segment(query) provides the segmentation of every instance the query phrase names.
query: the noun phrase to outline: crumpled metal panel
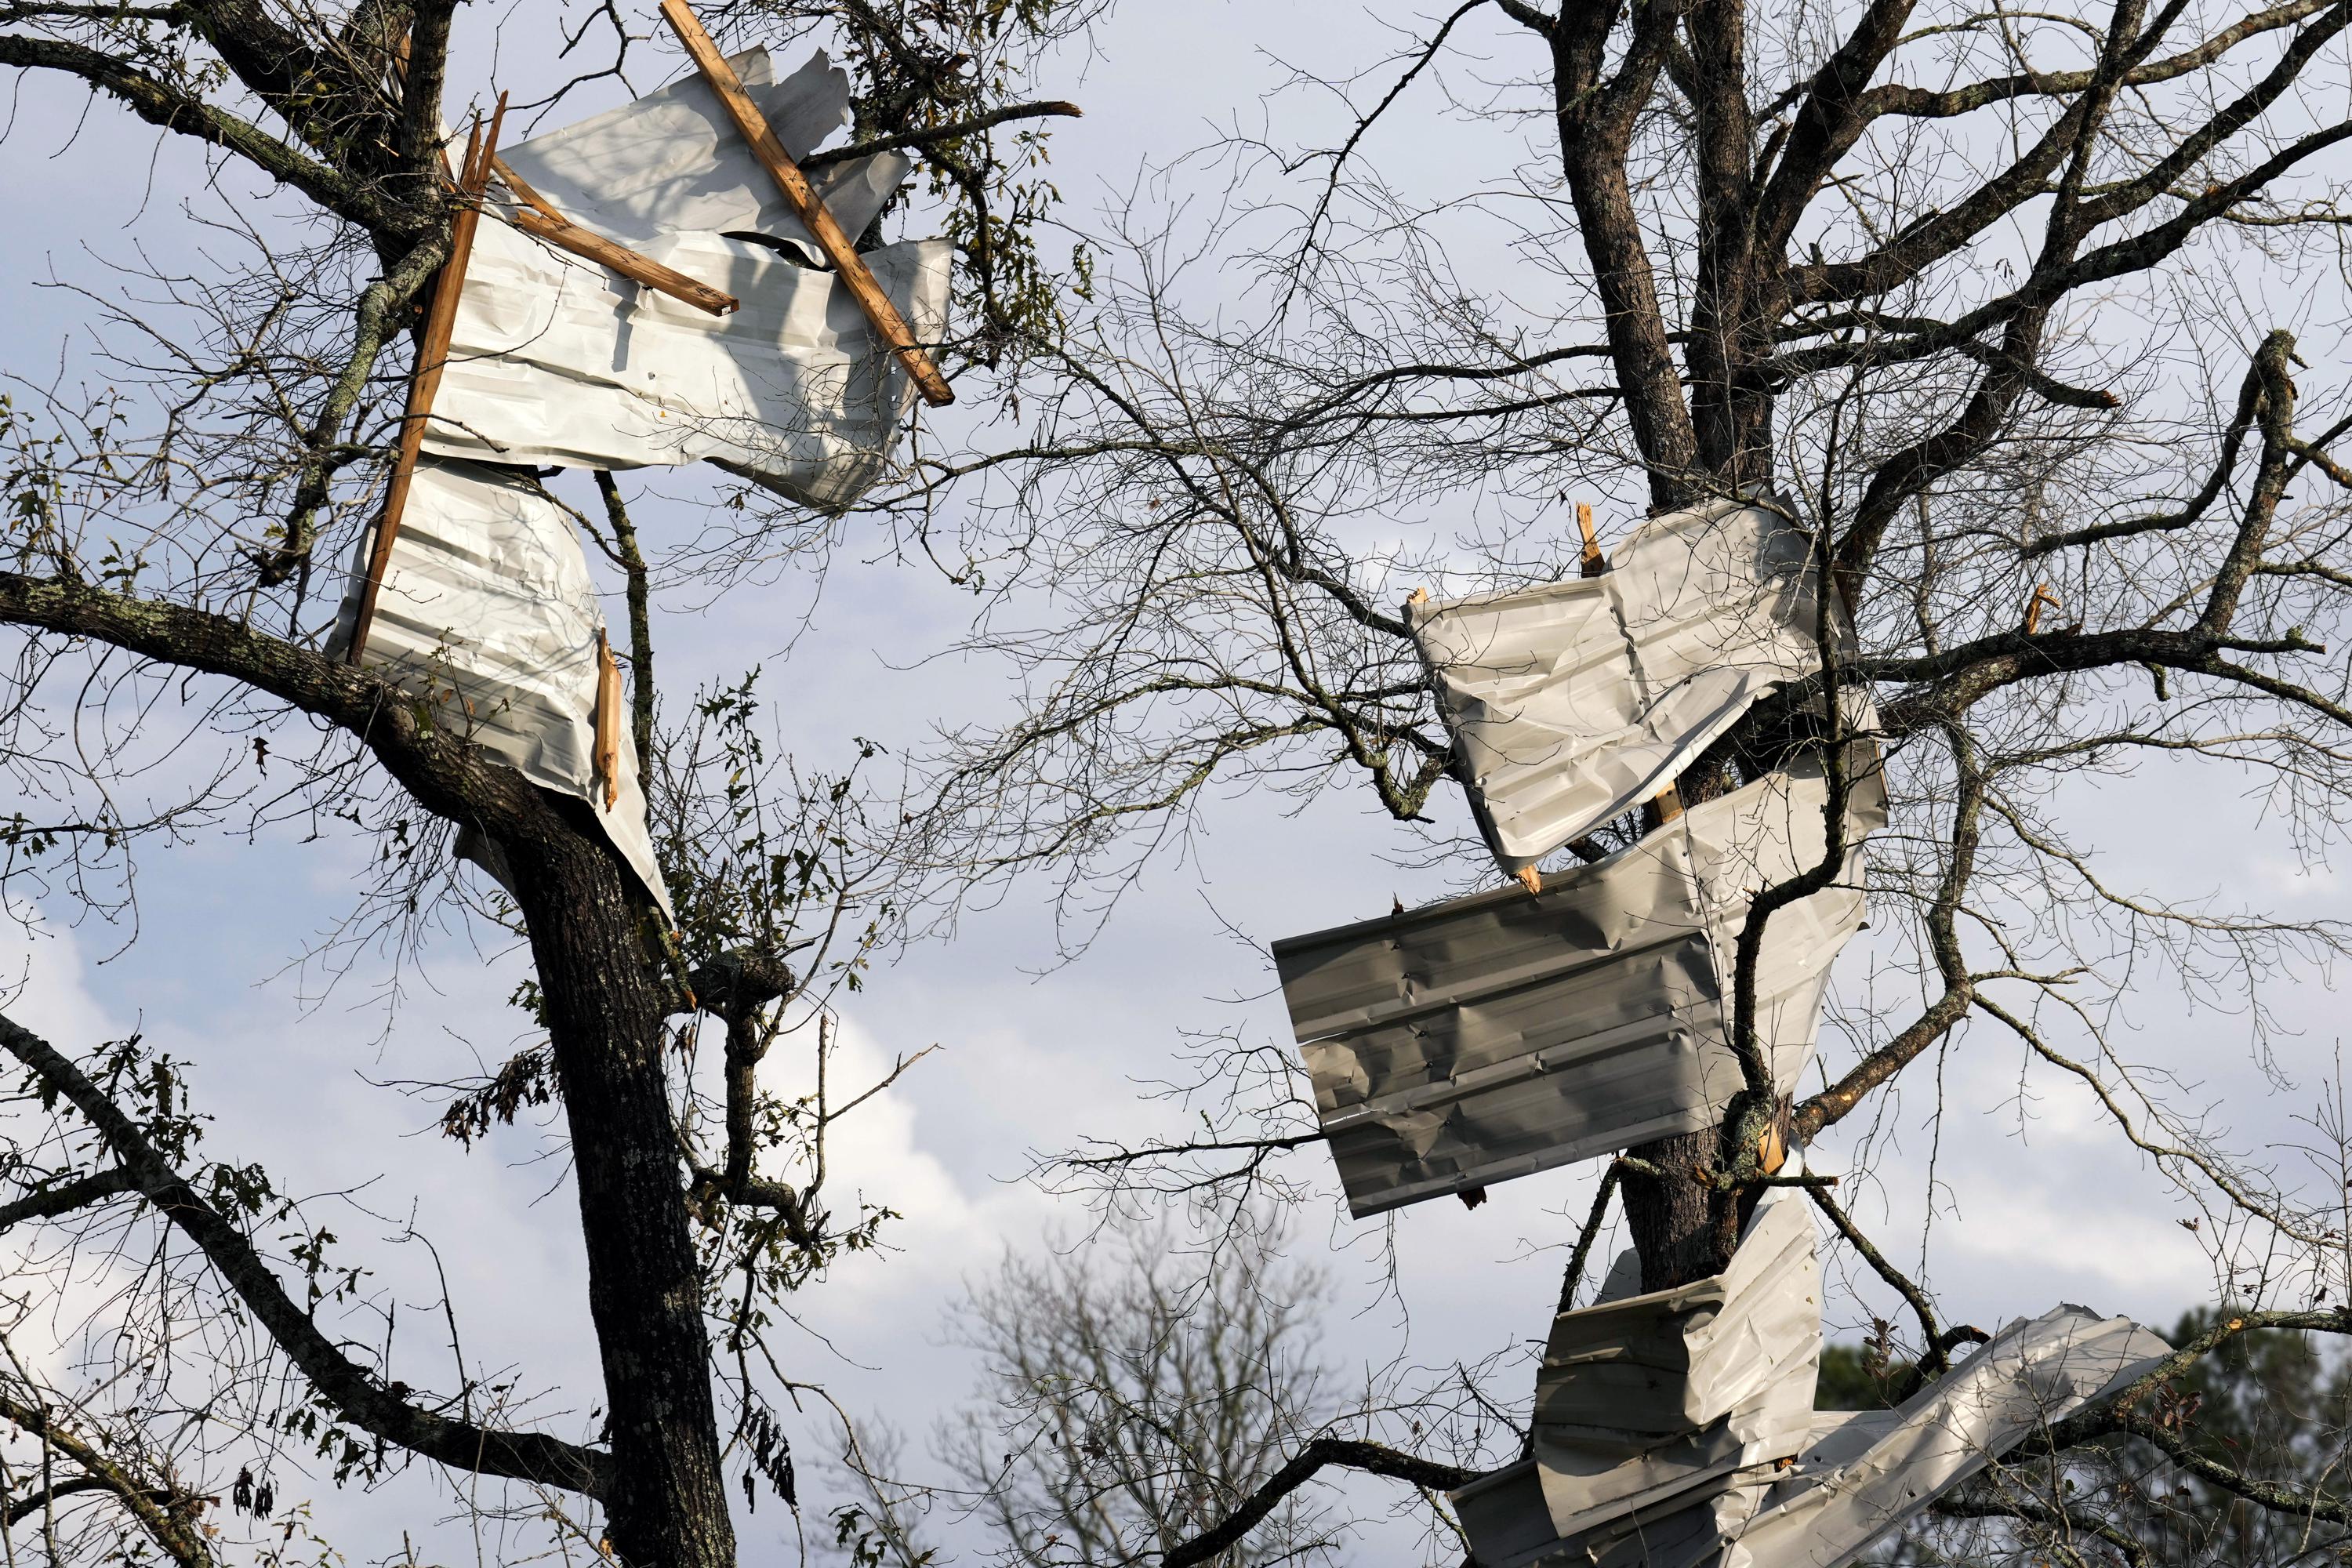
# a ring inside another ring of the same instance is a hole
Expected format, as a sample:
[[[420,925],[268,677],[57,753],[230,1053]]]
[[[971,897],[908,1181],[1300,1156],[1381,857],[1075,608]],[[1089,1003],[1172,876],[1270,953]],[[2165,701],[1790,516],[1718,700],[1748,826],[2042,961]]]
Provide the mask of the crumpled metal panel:
[[[1638,1294],[1638,1260],[1630,1250],[1622,1257],[1597,1302],[1556,1317],[1537,1383],[1531,1436],[1540,1489],[1554,1526],[1564,1532],[1641,1508],[1737,1468],[1797,1453],[1810,1435],[1820,1352],[1821,1275],[1808,1199],[1798,1190],[1781,1187],[1762,1196],[1725,1272],[1671,1290]]]
[[[1766,1485],[1750,1470],[1716,1475],[1630,1512],[1614,1512],[1565,1535],[1554,1528],[1541,1496],[1537,1463],[1531,1459],[1510,1466],[1449,1495],[1470,1546],[1471,1568],[1719,1568],[1727,1535],[1754,1512]],[[1812,1430],[1827,1430],[1843,1423],[1845,1412],[1815,1419]]]
[[[1724,1568],[1839,1568],[2043,1426],[2058,1421],[2142,1375],[2171,1352],[2166,1342],[2126,1318],[2103,1319],[2088,1309],[2069,1304],[2011,1326],[1881,1423],[1850,1425],[1824,1436],[1771,1485],[1756,1514],[1736,1530]]]
[[[1818,669],[1816,579],[1808,535],[1764,507],[1723,501],[1650,520],[1618,549],[1604,574],[1443,604],[1406,607],[1461,757],[1461,774],[1481,828],[1502,867],[1514,872],[1657,795],[1774,686]]]
[[[1784,1469],[1769,1459],[1709,1477],[1634,1511],[1599,1511],[1568,1531],[1557,1528],[1543,1500],[1536,1462],[1521,1461],[1452,1494],[1478,1568],[1841,1568],[2038,1429],[2117,1391],[2169,1352],[2163,1341],[2126,1319],[2102,1320],[2085,1308],[2063,1306],[2031,1321],[2018,1321],[1896,1411],[1815,1412],[1795,1463]]]
[[[699,231],[669,235],[639,247],[648,257],[740,299],[741,310],[718,318],[534,240],[502,223],[485,223],[478,232],[455,325],[453,349],[424,445],[437,454],[510,463],[625,468],[712,460],[810,506],[838,511],[879,479],[915,389],[897,356],[881,352],[863,312],[831,272],[798,265],[770,247]],[[946,240],[899,244],[864,253],[875,277],[922,342],[944,336],[951,247]]]
[[[1826,786],[1816,767],[1803,764],[1697,806],[1612,858],[1549,879],[1539,895],[1514,888],[1275,943],[1273,952],[1326,1132],[1353,1212],[1360,1215],[1536,1172],[1712,1123],[1742,1080],[1727,1041],[1734,943],[1753,891],[1820,860]],[[1782,1089],[1792,1089],[1811,1051],[1829,963],[1863,919],[1859,838],[1884,809],[1874,773],[1855,787],[1846,880],[1774,915],[1759,959],[1759,1037]]]
[[[572,221],[635,248],[673,233],[751,231],[793,241],[814,261],[821,254],[698,72],[636,100],[501,150],[501,159]],[[819,52],[779,84],[765,49],[756,47],[729,59],[786,151],[799,160],[848,123],[851,88],[847,74]],[[835,219],[853,239],[864,231],[912,167],[904,154],[891,153],[818,169],[809,177]]]
[[[634,746],[624,733],[617,758],[617,799],[609,809],[593,760],[598,639],[604,618],[573,521],[525,475],[428,456],[418,462],[403,525],[396,535],[361,665],[386,674],[409,696],[428,707],[436,724],[475,742],[536,784],[588,801],[609,840],[667,914],[671,908],[649,838]],[[372,541],[363,537],[331,647],[348,647]]]
[[[1535,1422],[1622,1433],[1631,1440],[1696,1430],[1774,1392],[1791,1368],[1817,1365],[1820,1343],[1820,1274],[1809,1201],[1798,1188],[1781,1187],[1765,1191],[1725,1271],[1674,1289],[1599,1302],[1557,1315],[1537,1380]],[[1811,1410],[1811,1387],[1808,1382],[1801,1408]]]

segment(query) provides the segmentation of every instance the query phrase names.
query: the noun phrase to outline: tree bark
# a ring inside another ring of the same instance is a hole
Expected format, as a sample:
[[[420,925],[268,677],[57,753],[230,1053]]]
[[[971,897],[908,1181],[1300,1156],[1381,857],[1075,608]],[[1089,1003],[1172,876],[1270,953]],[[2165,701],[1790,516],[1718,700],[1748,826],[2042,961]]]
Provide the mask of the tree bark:
[[[1628,1170],[1622,1181],[1629,1233],[1641,1263],[1643,1292],[1667,1289],[1721,1271],[1729,1258],[1721,1253],[1709,1190],[1686,1174],[1694,1168],[1712,1167],[1717,1160],[1720,1130],[1712,1128],[1639,1144],[1628,1155],[1661,1169],[1663,1177]]]
[[[606,1510],[613,1552],[630,1568],[732,1568],[736,1551],[723,1481],[700,1282],[661,1047],[668,997],[647,947],[643,895],[588,821],[574,830],[501,842],[528,925],[569,1128],[587,1258],[589,1297],[604,1375],[614,1479]],[[557,803],[566,816],[582,817],[591,807],[567,798]]]
[[[1623,61],[1613,77],[1605,75],[1608,40],[1616,19],[1614,0],[1589,0],[1563,10],[1552,31],[1555,108],[1565,174],[1604,318],[1612,356],[1631,428],[1648,475],[1654,510],[1667,510],[1698,498],[1693,468],[1698,447],[1659,300],[1655,273],[1641,228],[1625,162],[1635,121],[1671,48],[1677,9],[1665,2],[1640,8]]]

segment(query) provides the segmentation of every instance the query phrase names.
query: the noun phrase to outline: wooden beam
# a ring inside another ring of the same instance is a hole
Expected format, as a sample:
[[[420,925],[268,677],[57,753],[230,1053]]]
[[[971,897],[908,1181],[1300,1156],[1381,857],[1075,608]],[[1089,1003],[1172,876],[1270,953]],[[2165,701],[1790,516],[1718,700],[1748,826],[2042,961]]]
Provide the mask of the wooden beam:
[[[597,692],[593,718],[593,767],[603,782],[604,808],[610,810],[617,804],[618,787],[620,711],[622,704],[622,681],[606,630],[600,626],[597,635]]]
[[[768,124],[765,118],[686,0],[661,0],[660,12],[753,152],[867,317],[883,343],[901,360],[927,403],[943,406],[954,401],[951,388],[915,341],[910,329]]]
[[[410,489],[425,432],[447,358],[459,297],[508,100],[501,92],[486,136],[478,115],[469,141],[459,183],[460,205],[451,226],[450,252],[438,276],[412,377],[394,466],[373,545],[365,585],[346,658],[354,666],[360,664]]]
[[[570,221],[500,159],[491,159],[495,174],[524,205],[512,215],[515,226],[525,233],[608,268],[637,283],[719,317],[739,310],[740,300]]]

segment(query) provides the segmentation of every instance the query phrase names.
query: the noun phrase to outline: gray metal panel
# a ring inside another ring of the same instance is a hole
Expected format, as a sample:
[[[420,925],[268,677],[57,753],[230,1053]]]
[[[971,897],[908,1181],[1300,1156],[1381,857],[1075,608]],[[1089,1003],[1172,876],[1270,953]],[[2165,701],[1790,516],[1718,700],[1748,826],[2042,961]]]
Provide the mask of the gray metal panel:
[[[362,662],[431,709],[435,723],[463,734],[539,784],[590,802],[599,825],[666,913],[670,906],[648,835],[633,744],[618,747],[617,799],[608,809],[593,758],[598,634],[605,624],[573,521],[540,489],[516,473],[427,456],[417,464],[402,529],[395,537]],[[373,536],[362,539],[333,644],[348,646]]]
[[[1651,520],[1621,546],[1604,575],[1408,610],[1463,762],[1463,777],[1483,831],[1505,869],[1517,870],[1657,794],[1762,696],[1781,682],[1818,668],[1814,580],[1807,537],[1771,510],[1731,502],[1718,502]]]
[[[702,232],[673,234],[644,245],[646,255],[740,298],[741,310],[718,319],[493,222],[480,226],[458,310],[453,348],[425,445],[436,453],[514,463],[623,468],[713,460],[815,508],[842,510],[880,478],[914,389],[897,356],[881,352],[864,313],[831,272],[795,265],[770,247]],[[923,342],[944,336],[950,250],[945,240],[893,245],[866,254],[877,279]]]
[[[1810,1411],[1820,1344],[1820,1275],[1809,1202],[1797,1188],[1776,1188],[1763,1194],[1726,1270],[1670,1290],[1643,1294],[1560,1313],[1554,1321],[1538,1381],[1534,1419],[1540,1425],[1563,1424],[1633,1441],[1695,1431],[1783,1389],[1792,1375],[1801,1391],[1796,1410]]]
[[[1802,846],[1809,815],[1817,858],[1825,786],[1814,772],[1771,776],[1699,806],[1611,859],[1550,879],[1540,895],[1511,889],[1275,943],[1276,965],[1352,1211],[1360,1215],[1621,1150],[1649,1138],[1709,1126],[1741,1080],[1726,1037],[1731,950],[1753,874],[1775,862],[1763,846]],[[1759,1036],[1782,1089],[1792,1088],[1810,1053],[1827,967],[1863,916],[1859,891],[1833,887],[1774,916],[1759,963]],[[1715,898],[1738,898],[1738,909],[1716,907]]]
[[[1714,1477],[1799,1451],[1810,1434],[1820,1351],[1820,1274],[1808,1200],[1794,1189],[1778,1189],[1762,1197],[1727,1270],[1679,1289],[1608,1300],[1557,1316],[1537,1384],[1531,1438],[1539,1483],[1551,1520],[1559,1530],[1586,1529],[1614,1514],[1635,1511]]]
[[[1632,1512],[1612,1512],[1566,1534],[1554,1528],[1541,1500],[1537,1461],[1525,1459],[1449,1494],[1470,1546],[1470,1562],[1476,1568],[1706,1568],[1722,1559],[1726,1536],[1758,1508],[1768,1484],[1755,1471],[1738,1470],[1710,1476],[1691,1488],[1666,1495]]]
[[[2102,1319],[2087,1309],[2066,1304],[2031,1321],[2015,1322],[1904,1405],[1881,1429],[1854,1426],[1826,1437],[1774,1483],[1758,1513],[1735,1531],[1724,1568],[1839,1568],[2038,1429],[2066,1416],[2138,1377],[2170,1352],[2166,1342],[2125,1318]]]
[[[1480,1568],[1841,1568],[2031,1434],[2120,1389],[2169,1352],[2163,1341],[2125,1319],[2102,1320],[2084,1308],[2063,1306],[2029,1322],[2016,1322],[1895,1412],[1814,1412],[1793,1466],[1767,1461],[1701,1476],[1685,1491],[1660,1496],[1632,1512],[1604,1507],[1560,1530],[1544,1503],[1538,1463],[1523,1460],[1451,1494]]]

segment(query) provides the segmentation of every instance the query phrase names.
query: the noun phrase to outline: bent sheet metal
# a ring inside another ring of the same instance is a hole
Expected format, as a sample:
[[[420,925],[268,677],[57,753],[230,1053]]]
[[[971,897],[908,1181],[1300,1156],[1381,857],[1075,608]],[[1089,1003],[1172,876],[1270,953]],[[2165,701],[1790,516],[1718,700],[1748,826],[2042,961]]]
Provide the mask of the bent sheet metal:
[[[512,146],[502,153],[505,163],[573,221],[632,247],[683,231],[749,231],[792,240],[814,261],[820,258],[814,243],[740,136],[709,85],[698,73],[619,107]],[[779,84],[766,50],[755,47],[728,59],[787,153],[801,159],[848,123],[851,86],[846,73],[819,51]],[[912,166],[903,153],[887,153],[817,170],[811,181],[845,232],[859,235],[879,212]]]
[[[1620,547],[1603,574],[1406,610],[1461,758],[1461,775],[1484,835],[1504,869],[1515,872],[1658,794],[1771,689],[1821,668],[1818,580],[1808,534],[1766,507],[1725,501],[1650,520]]]
[[[1757,1513],[1738,1529],[1725,1568],[1837,1568],[2043,1426],[2054,1423],[2146,1373],[2171,1351],[2166,1342],[2126,1318],[2102,1319],[2086,1308],[2067,1304],[2030,1321],[2018,1321],[1888,1417],[1848,1424],[1822,1438],[1763,1493]]]
[[[1534,1460],[1520,1462],[1452,1494],[1480,1568],[1839,1568],[2036,1431],[2125,1386],[2168,1353],[2164,1342],[2126,1319],[2101,1319],[2085,1308],[2064,1305],[2031,1321],[2018,1321],[1895,1412],[1816,1412],[1792,1466],[1760,1463],[1716,1477],[1632,1512],[1596,1513],[1568,1531],[1556,1528],[1542,1500]]]
[[[1753,896],[1822,860],[1827,784],[1817,766],[1806,763],[1699,805],[1617,856],[1555,879],[1534,897],[1512,888],[1274,944],[1286,1004],[1352,1211],[1360,1215],[1521,1175],[1710,1124],[1742,1081],[1728,1039],[1736,945]],[[1831,962],[1863,920],[1859,840],[1884,821],[1884,791],[1874,770],[1851,786],[1847,860],[1841,880],[1772,916],[1759,952],[1758,1038],[1781,1089],[1791,1089],[1810,1053]]]
[[[1821,1276],[1809,1201],[1799,1190],[1779,1187],[1761,1197],[1726,1271],[1672,1289],[1640,1294],[1638,1258],[1629,1250],[1620,1258],[1594,1305],[1557,1315],[1537,1381],[1531,1439],[1542,1499],[1556,1530],[1565,1532],[1636,1510],[1737,1468],[1798,1452],[1810,1434],[1820,1354]]]
[[[915,391],[903,367],[877,343],[864,313],[835,274],[814,265],[816,247],[732,127],[709,86],[697,78],[507,151],[504,162],[568,218],[740,301],[740,310],[718,318],[525,235],[504,220],[482,226],[461,296],[448,364],[425,446],[436,454],[507,463],[625,468],[710,460],[803,503],[834,511],[849,506],[879,478]],[[818,58],[776,85],[762,51],[734,60],[780,138],[796,156],[847,122],[847,76]],[[938,239],[888,246],[863,254],[883,291],[925,342],[944,336],[951,247]],[[903,155],[885,153],[821,171],[814,183],[833,218],[853,236],[868,226],[908,170]]]
[[[619,745],[612,780],[597,771],[594,744],[602,611],[572,520],[526,474],[427,456],[416,465],[406,521],[396,535],[361,664],[385,675],[429,711],[435,725],[474,742],[536,784],[588,801],[603,831],[666,914],[671,908],[649,837],[634,745]],[[355,572],[333,635],[338,646],[348,645],[364,576]],[[480,857],[496,872],[498,858]]]
[[[479,233],[453,334],[453,354],[425,444],[429,452],[509,463],[625,468],[710,460],[805,504],[834,511],[849,506],[880,478],[914,389],[895,357],[879,351],[862,310],[833,274],[797,263],[769,245],[708,233],[677,233],[643,246],[646,256],[741,300],[740,311],[716,318],[495,223]],[[946,240],[894,245],[866,254],[877,279],[926,342],[943,331],[950,252]]]

